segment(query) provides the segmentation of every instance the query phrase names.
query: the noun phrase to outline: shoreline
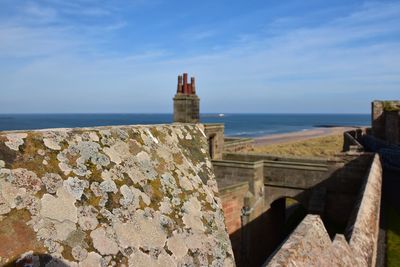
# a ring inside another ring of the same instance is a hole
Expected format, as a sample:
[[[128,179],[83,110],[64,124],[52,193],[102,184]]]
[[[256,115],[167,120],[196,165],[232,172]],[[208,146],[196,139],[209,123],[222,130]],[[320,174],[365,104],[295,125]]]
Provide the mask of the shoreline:
[[[294,132],[278,134],[268,135],[253,138],[254,140],[254,146],[258,147],[263,146],[275,144],[291,143],[293,142],[302,141],[314,138],[322,137],[331,135],[340,134],[346,131],[365,127],[326,127],[322,128],[312,129]]]

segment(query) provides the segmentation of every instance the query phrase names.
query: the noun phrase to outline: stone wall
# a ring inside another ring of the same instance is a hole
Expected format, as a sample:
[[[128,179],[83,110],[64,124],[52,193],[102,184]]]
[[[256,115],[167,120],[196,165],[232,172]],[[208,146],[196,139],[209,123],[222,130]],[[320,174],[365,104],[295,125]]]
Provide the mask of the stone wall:
[[[94,266],[122,265],[128,266],[168,266],[199,265],[234,266],[233,254],[226,230],[215,178],[207,151],[207,140],[201,125],[176,125],[103,127],[78,129],[63,129],[17,132],[0,132],[0,265],[9,264],[43,266]]]
[[[236,226],[231,228],[236,230],[232,232],[230,230],[230,237],[235,255],[237,265],[242,266],[258,266],[265,260],[266,256],[265,248],[259,246],[260,242],[271,237],[271,223],[267,224],[268,220],[273,221],[273,217],[268,218],[266,211],[268,207],[265,204],[265,199],[263,179],[263,165],[262,161],[256,162],[243,162],[219,160],[213,160],[212,162],[218,185],[222,193],[228,190],[229,194],[222,198],[222,202],[229,212],[225,214],[225,218],[228,223],[231,222]],[[242,227],[238,229],[239,222]],[[244,183],[246,187],[240,186]]]
[[[242,226],[242,210],[246,204],[245,199],[248,193],[248,182],[241,182],[230,186],[222,187],[224,188],[219,187],[220,196],[224,213],[225,221],[228,232],[229,233],[232,247],[236,259],[240,264],[240,257],[243,246],[243,234],[244,234]]]
[[[224,148],[224,152],[249,152],[254,150],[254,139],[248,138],[225,138]]]
[[[383,139],[384,139],[385,133],[385,126],[384,109],[384,105],[383,101],[376,100],[371,103],[371,118],[372,134],[376,137]]]
[[[328,163],[332,161],[332,159],[323,158],[315,157],[316,158],[310,157],[287,156],[268,154],[253,153],[255,152],[249,153],[236,153],[224,152],[223,155],[223,159],[226,160],[239,161],[243,161],[252,162],[261,160],[278,161],[286,162],[303,163],[304,163],[327,164]]]
[[[371,107],[372,110],[371,113],[372,133],[374,136],[383,140],[389,141],[388,138],[389,138],[391,143],[399,144],[400,130],[400,101],[384,101],[376,100],[372,102]]]
[[[214,169],[215,174],[217,181],[219,187],[223,187],[235,184],[239,182],[248,182],[249,186],[249,191],[255,196],[260,197],[264,195],[263,166],[263,161],[251,162],[242,162],[222,160],[213,160],[212,162]]]
[[[290,157],[286,157],[248,153],[224,153],[224,158],[228,159],[241,160],[248,162],[263,162],[263,167],[265,203],[267,210],[274,201],[284,197],[289,197],[299,201],[310,213],[323,215],[324,221],[328,221],[344,230],[353,207],[357,198],[357,193],[366,174],[368,167],[371,163],[373,154],[369,153],[356,153],[348,154],[344,153],[339,155],[333,159],[327,159]],[[331,231],[335,231],[334,226]]]
[[[354,210],[355,220],[350,222],[347,228],[347,233],[346,235],[353,252],[354,257],[360,266],[375,266],[379,228],[382,185],[382,168],[379,156],[376,155],[369,171],[369,173],[364,185],[360,193],[359,202]]]
[[[385,114],[385,140],[390,144],[400,144],[400,111],[386,111]]]
[[[318,215],[308,215],[273,255],[267,261],[263,266],[371,266],[375,266],[378,239],[380,207],[382,175],[382,170],[378,154],[376,155],[371,166],[363,186],[360,191],[360,200],[359,204],[355,206],[354,214],[354,220],[350,222],[348,228],[349,230],[346,235],[347,239],[342,234],[337,234],[332,242],[322,221]]]
[[[230,186],[219,188],[220,197],[222,204],[223,212],[224,210],[225,223],[229,234],[232,234],[241,228],[241,213],[242,209],[245,205],[245,199],[249,189],[248,182],[240,182],[242,183],[237,183]]]
[[[216,159],[217,160],[222,159],[222,155],[224,146],[224,124],[206,124],[204,125],[205,129],[205,133],[207,137],[208,143],[208,152],[209,152],[212,159]]]
[[[352,130],[344,132],[343,135],[343,142],[344,140],[343,147],[343,151],[346,152],[360,152],[364,151],[364,149],[363,145],[359,142],[362,138],[362,136],[366,134],[368,129],[364,128],[362,129]]]

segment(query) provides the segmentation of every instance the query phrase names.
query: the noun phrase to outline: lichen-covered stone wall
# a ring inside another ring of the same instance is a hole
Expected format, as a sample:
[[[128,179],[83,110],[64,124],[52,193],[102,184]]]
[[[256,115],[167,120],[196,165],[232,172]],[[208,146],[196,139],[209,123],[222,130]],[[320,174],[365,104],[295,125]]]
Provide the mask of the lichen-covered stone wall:
[[[228,266],[234,265],[233,255],[225,224],[211,163],[207,153],[208,146],[202,125],[161,125],[157,126],[128,126],[75,129],[63,129],[17,132],[0,132],[0,266],[11,263],[56,266],[155,266],[185,266],[197,265]]]

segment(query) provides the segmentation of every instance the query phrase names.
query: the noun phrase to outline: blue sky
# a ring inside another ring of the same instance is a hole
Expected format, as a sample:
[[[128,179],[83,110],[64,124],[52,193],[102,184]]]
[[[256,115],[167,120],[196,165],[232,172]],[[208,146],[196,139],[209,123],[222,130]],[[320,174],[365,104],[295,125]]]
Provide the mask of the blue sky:
[[[244,1],[214,0],[191,1],[155,0],[107,1],[87,0],[76,1],[54,0],[30,1],[0,0],[0,113],[16,113],[79,112],[168,113],[172,111],[172,98],[176,88],[176,76],[185,71],[196,77],[202,112],[331,113],[369,113],[372,99],[400,99],[400,1],[303,1],[270,1],[264,0]]]

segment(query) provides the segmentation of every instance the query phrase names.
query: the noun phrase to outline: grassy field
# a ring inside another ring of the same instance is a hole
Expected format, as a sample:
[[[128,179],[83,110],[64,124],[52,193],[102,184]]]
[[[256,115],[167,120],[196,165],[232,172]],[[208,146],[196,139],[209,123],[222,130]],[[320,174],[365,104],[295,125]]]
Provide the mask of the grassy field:
[[[400,266],[400,216],[394,208],[388,207],[386,214],[387,214],[387,256],[387,266],[390,267]]]
[[[255,147],[255,152],[260,153],[267,153],[277,155],[307,156],[331,156],[342,151],[343,143],[343,134],[336,134],[322,137],[313,138],[301,141],[290,142],[290,143],[268,145]]]

